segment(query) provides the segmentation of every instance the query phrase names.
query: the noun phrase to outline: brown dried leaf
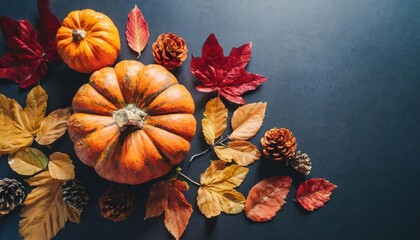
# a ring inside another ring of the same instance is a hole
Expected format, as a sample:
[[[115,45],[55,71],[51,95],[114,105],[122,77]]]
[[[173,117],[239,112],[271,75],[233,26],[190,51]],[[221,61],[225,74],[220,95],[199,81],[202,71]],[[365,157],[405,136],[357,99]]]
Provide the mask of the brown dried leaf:
[[[239,166],[246,166],[253,163],[260,158],[261,154],[255,145],[247,141],[233,141],[229,142],[227,146],[216,146],[214,149],[217,156],[222,160],[229,162],[233,159]]]
[[[263,122],[265,116],[265,112],[267,104],[266,102],[260,102],[258,103],[254,103],[245,105],[240,107],[234,112],[231,120],[231,124],[234,131],[230,134],[229,138],[232,140],[248,140],[256,134],[260,128]]]
[[[145,218],[156,217],[165,212],[165,225],[169,232],[178,240],[182,235],[185,230],[191,216],[192,211],[192,206],[187,201],[181,191],[185,191],[189,188],[187,183],[174,179],[169,179],[169,180],[158,182],[152,185],[146,205],[146,214]]]
[[[233,189],[241,184],[249,170],[248,169],[234,164],[226,167],[226,162],[219,160],[217,161],[212,161],[210,165],[205,172],[201,174],[200,181],[201,186],[198,191],[197,200],[197,204],[201,212],[208,218],[219,215],[222,211],[228,214],[235,214],[239,213],[244,209],[245,197],[240,193]]]
[[[251,189],[246,200],[245,209],[246,207],[246,214],[248,218],[256,222],[264,222],[272,219],[281,208],[284,205],[286,196],[289,192],[292,180],[289,176],[278,177],[280,176],[275,176],[263,180],[258,183],[253,187]]]
[[[57,152],[54,153],[50,155],[50,160],[48,164],[48,169],[50,174],[52,178],[61,180],[65,180],[74,179],[75,175],[74,166],[72,161],[67,154]]]
[[[48,164],[48,160],[46,156],[42,152],[37,149],[29,147],[25,147],[20,149],[14,153],[9,155],[8,162],[11,168],[17,173],[23,175],[29,176],[37,173],[45,169]]]
[[[67,128],[67,122],[71,114],[71,107],[66,107],[68,108],[58,109],[52,112],[46,117],[45,117],[40,125],[40,129],[37,133],[36,140],[40,145],[48,145],[52,143],[60,137],[66,132]]]
[[[51,239],[62,229],[67,221],[70,217],[69,214],[66,210],[66,205],[63,200],[62,191],[62,181],[51,178],[48,171],[44,171],[26,181],[32,186],[37,186],[28,195],[24,203],[24,206],[21,213],[21,219],[19,224],[20,228],[20,235],[24,237],[25,240]]]
[[[222,135],[225,130],[227,126],[227,119],[228,111],[227,109],[219,97],[210,100],[206,105],[204,115],[202,122],[203,130],[206,142],[210,145],[214,145],[214,140],[218,138]]]

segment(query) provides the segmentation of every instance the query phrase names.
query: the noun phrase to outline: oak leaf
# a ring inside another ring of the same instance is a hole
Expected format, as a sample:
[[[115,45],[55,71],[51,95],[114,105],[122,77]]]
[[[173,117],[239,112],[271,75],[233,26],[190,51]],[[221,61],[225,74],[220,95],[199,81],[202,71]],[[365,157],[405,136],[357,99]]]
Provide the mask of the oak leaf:
[[[8,162],[10,166],[13,170],[19,174],[28,176],[33,175],[47,168],[48,162],[48,158],[39,150],[35,148],[26,147],[20,149],[14,153],[9,155]]]
[[[256,134],[260,128],[264,120],[267,103],[265,102],[261,102],[255,103],[245,105],[240,107],[234,112],[232,116],[231,123],[233,131],[228,137],[232,140],[248,140]]]
[[[247,197],[245,205],[246,210],[246,214],[248,218],[256,222],[265,222],[273,218],[280,209],[284,205],[286,196],[289,192],[292,180],[289,176],[275,176],[263,180],[258,183],[252,187]]]
[[[296,198],[300,205],[308,211],[312,211],[323,206],[326,202],[330,200],[330,196],[332,192],[337,186],[322,178],[314,178],[307,180],[300,185],[298,189],[296,194]]]
[[[0,26],[5,42],[10,51],[0,58],[0,78],[9,79],[15,81],[22,88],[26,88],[39,82],[48,72],[47,62],[57,62],[61,60],[57,52],[55,37],[56,32],[60,26],[60,23],[56,16],[53,15],[48,8],[49,0],[38,0],[39,26],[40,24],[39,32],[36,31],[29,21],[25,20],[14,20],[5,16],[0,16]]]
[[[208,218],[220,215],[221,211],[229,214],[235,214],[239,213],[244,209],[245,197],[234,189],[241,184],[249,170],[241,166],[233,164],[234,165],[226,166],[226,161],[219,160],[211,162],[210,166],[206,170],[205,172],[201,174],[200,181],[200,186],[197,197],[197,204],[201,212]]]
[[[145,219],[158,216],[165,212],[165,220],[164,218],[165,225],[169,232],[178,240],[182,235],[185,230],[191,216],[193,210],[191,204],[188,203],[182,192],[188,190],[188,184],[182,181],[175,179],[169,179],[169,180],[158,182],[152,185],[146,205],[146,212]]]
[[[239,104],[244,104],[245,102],[241,95],[245,92],[255,89],[267,79],[263,76],[247,72],[245,68],[250,60],[252,53],[252,43],[247,43],[237,48],[232,48],[229,56],[225,57],[223,53],[223,49],[217,40],[215,35],[211,33],[203,45],[202,52],[202,57],[192,57],[190,68],[191,73],[203,83],[195,88],[202,92],[209,92],[216,91],[222,96],[231,102]]]
[[[54,153],[49,156],[50,160],[48,164],[48,169],[50,174],[52,178],[62,180],[67,180],[74,179],[75,175],[74,166],[72,161],[67,154],[56,152]]]
[[[38,85],[29,92],[27,97],[25,110],[14,100],[8,98],[1,94],[0,95],[0,154],[15,153],[18,149],[29,146],[33,143],[34,138],[42,145],[50,144],[58,138],[63,135],[67,128],[66,123],[70,115],[69,112],[70,108],[59,109],[50,113],[46,118],[44,116],[46,112],[48,96],[44,90]]]
[[[227,126],[227,119],[228,111],[227,109],[219,97],[210,100],[206,105],[202,122],[203,133],[205,137],[206,142],[210,145],[214,145],[214,141],[222,135],[225,130]]]
[[[133,50],[138,53],[138,59],[141,53],[147,44],[149,37],[149,30],[148,25],[143,16],[139,8],[135,4],[135,6],[129,14],[126,26],[126,37],[129,47]]]
[[[225,146],[218,146],[214,147],[214,150],[219,159],[228,162],[235,161],[235,163],[241,166],[246,166],[253,163],[260,158],[261,154],[255,145],[247,141],[231,141]]]
[[[68,206],[64,203],[62,192],[62,181],[52,178],[47,170],[46,170],[26,180],[31,186],[35,187],[28,195],[24,203],[24,206],[21,213],[21,219],[19,223],[20,231],[19,229],[20,234],[26,240],[51,239],[61,230],[69,219],[77,220],[77,217],[74,216],[75,212],[69,212]]]

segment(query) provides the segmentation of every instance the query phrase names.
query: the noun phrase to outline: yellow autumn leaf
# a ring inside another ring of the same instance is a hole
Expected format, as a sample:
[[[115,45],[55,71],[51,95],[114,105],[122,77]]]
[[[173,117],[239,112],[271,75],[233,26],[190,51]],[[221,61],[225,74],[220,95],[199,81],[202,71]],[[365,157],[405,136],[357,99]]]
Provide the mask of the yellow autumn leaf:
[[[10,166],[13,170],[19,174],[28,176],[39,172],[47,168],[48,163],[48,159],[40,150],[33,148],[29,147],[25,147],[20,149],[14,153],[9,155],[8,162]]]
[[[54,152],[56,153],[51,154],[49,158],[50,158],[48,165],[49,174],[50,174],[52,178],[61,180],[65,180],[74,179],[75,175],[74,166],[72,161],[67,154],[62,153],[58,152]]]
[[[227,119],[228,111],[227,109],[219,97],[210,100],[206,105],[202,122],[202,126],[203,132],[206,142],[210,145],[214,145],[214,140],[218,138],[222,135],[225,130],[227,126]]]
[[[229,137],[232,140],[247,140],[252,137],[257,133],[261,126],[264,120],[267,103],[260,102],[258,103],[254,103],[245,105],[240,107],[234,112],[232,116],[231,123],[233,130]]]
[[[201,174],[200,181],[200,186],[197,197],[197,204],[201,212],[208,218],[219,215],[222,211],[228,214],[237,214],[244,210],[245,197],[240,193],[233,189],[241,184],[249,170],[241,166],[235,165],[226,166],[226,162],[220,160],[212,161],[210,165],[205,172]]]
[[[0,154],[5,154],[12,153],[18,150],[19,148],[31,145],[33,141],[33,137],[30,131],[26,128],[22,119],[23,110],[19,104],[15,100],[7,98],[4,95],[0,94]]]
[[[255,145],[247,141],[232,141],[227,144],[227,146],[215,146],[214,150],[216,154],[221,160],[229,162],[234,161],[241,166],[246,166],[254,162],[260,158],[261,154]]]
[[[62,181],[51,178],[48,171],[46,170],[27,180],[30,185],[36,187],[28,195],[24,203],[24,206],[21,212],[21,219],[19,223],[20,230],[19,231],[20,235],[26,240],[51,239],[61,230],[69,219],[71,217],[75,219],[66,209],[67,204],[64,203],[62,192]]]
[[[71,113],[70,114],[71,107],[66,108],[58,109],[52,112],[46,117],[43,120],[38,131],[37,130],[36,141],[41,145],[48,145],[52,143],[60,137],[66,132],[67,128],[67,123]]]
[[[26,106],[24,110],[24,117],[27,119],[24,121],[26,128],[34,134],[37,132],[46,113],[48,96],[47,95],[40,85],[38,85],[31,90],[28,94],[26,101]]]

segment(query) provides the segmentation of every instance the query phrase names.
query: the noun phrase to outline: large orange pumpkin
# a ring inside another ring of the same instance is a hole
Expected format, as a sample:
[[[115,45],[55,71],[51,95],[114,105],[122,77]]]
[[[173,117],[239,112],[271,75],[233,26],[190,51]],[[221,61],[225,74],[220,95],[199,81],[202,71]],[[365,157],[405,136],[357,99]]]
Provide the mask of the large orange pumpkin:
[[[74,70],[84,73],[91,73],[104,67],[109,66],[114,64],[120,51],[120,39],[118,30],[110,18],[103,14],[90,9],[71,11],[63,21],[61,26],[56,33],[57,49],[59,54],[67,65]]]
[[[121,183],[138,184],[163,175],[170,171],[173,166],[178,164],[184,159],[190,148],[190,142],[195,134],[196,126],[196,121],[193,115],[195,106],[190,93],[183,85],[178,84],[177,80],[173,75],[160,65],[144,65],[136,61],[123,61],[116,64],[115,68],[107,67],[93,73],[88,83],[82,86],[73,98],[72,107],[75,113],[70,117],[68,124],[68,132],[74,144],[75,152],[82,162],[94,168],[99,175],[109,180]]]

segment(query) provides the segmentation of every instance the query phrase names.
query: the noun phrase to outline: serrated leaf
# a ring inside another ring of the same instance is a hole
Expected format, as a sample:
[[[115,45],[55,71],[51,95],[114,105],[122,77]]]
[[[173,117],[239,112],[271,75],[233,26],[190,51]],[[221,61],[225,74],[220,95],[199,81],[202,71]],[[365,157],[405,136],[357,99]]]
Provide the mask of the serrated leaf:
[[[229,138],[232,140],[248,140],[256,134],[260,128],[264,120],[267,103],[265,102],[261,102],[255,103],[245,105],[238,108],[232,115],[231,124],[234,131],[230,134]]]
[[[249,170],[248,169],[234,164],[235,165],[226,166],[226,162],[219,160],[217,161],[212,161],[210,165],[205,172],[201,174],[200,181],[200,186],[197,197],[197,204],[201,212],[208,218],[219,215],[222,211],[228,214],[236,214],[244,210],[245,196],[233,189],[241,184]]]
[[[192,206],[187,201],[181,191],[185,191],[188,190],[188,185],[184,182],[174,179],[158,182],[152,185],[146,205],[146,214],[145,219],[158,216],[164,212],[165,212],[165,220],[164,218],[165,225],[169,232],[177,239],[179,239],[185,230],[191,216],[192,211]]]
[[[25,115],[26,119],[25,124],[26,128],[33,133],[37,132],[40,127],[42,121],[43,121],[46,111],[47,107],[47,103],[48,97],[45,91],[38,85],[31,90],[28,94],[26,101],[26,106],[24,110]]]
[[[223,103],[219,97],[210,100],[206,105],[202,122],[203,129],[203,133],[205,137],[206,142],[210,145],[214,145],[214,140],[218,138],[222,135],[225,130],[227,126],[227,122],[228,110]]]
[[[323,206],[326,202],[330,200],[330,196],[332,192],[337,186],[322,178],[313,178],[308,180],[307,180],[300,185],[296,193],[296,198],[300,205],[308,211],[312,211]]]
[[[214,150],[216,154],[220,159],[228,162],[235,161],[238,165],[242,166],[246,166],[253,163],[260,158],[261,154],[255,145],[247,141],[232,141],[227,144],[227,146],[215,146]]]
[[[245,206],[246,210],[246,214],[248,218],[256,222],[265,222],[273,218],[285,203],[285,199],[290,189],[291,184],[293,180],[288,176],[275,176],[263,180],[258,183],[252,187],[247,197]]]
[[[58,109],[52,112],[46,117],[43,120],[37,133],[36,140],[40,145],[48,145],[52,143],[59,138],[66,132],[67,128],[67,123],[71,113],[70,114],[71,108],[69,107],[61,109]]]
[[[149,32],[148,25],[143,16],[139,8],[135,4],[135,6],[129,14],[126,26],[126,37],[129,47],[133,50],[138,53],[138,59],[141,53],[147,44],[149,37]]]
[[[24,206],[21,213],[21,219],[19,223],[20,230],[19,231],[20,235],[24,237],[25,240],[51,239],[62,229],[69,218],[68,212],[66,210],[66,205],[64,202],[62,192],[62,181],[51,178],[48,171],[44,171],[27,181],[32,186],[37,186],[28,195],[24,203]]]
[[[48,160],[46,156],[42,152],[37,149],[29,147],[25,147],[27,148],[22,148],[18,150],[18,151],[14,153],[9,155],[8,162],[10,166],[16,173],[27,176],[35,174],[45,169],[48,164]]]
[[[72,161],[67,154],[57,152],[54,153],[50,155],[50,160],[48,164],[48,169],[51,176],[53,178],[61,180],[65,180],[74,179],[75,175],[74,166]]]

